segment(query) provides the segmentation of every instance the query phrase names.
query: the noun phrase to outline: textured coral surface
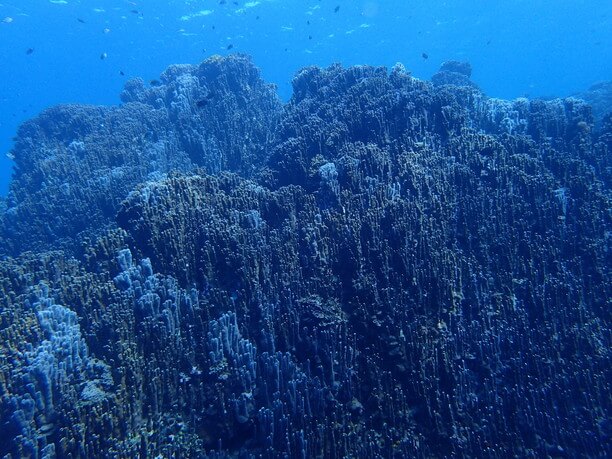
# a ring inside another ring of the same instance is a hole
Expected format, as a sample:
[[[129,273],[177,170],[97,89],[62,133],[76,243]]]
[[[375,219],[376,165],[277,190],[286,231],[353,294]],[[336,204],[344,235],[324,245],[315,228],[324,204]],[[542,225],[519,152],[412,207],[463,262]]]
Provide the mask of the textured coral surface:
[[[610,330],[612,117],[595,124],[588,104],[579,99],[507,101],[487,98],[470,80],[470,64],[447,61],[431,82],[416,80],[401,67],[304,68],[293,78],[293,98],[284,106],[246,56],[211,57],[198,66],[171,66],[153,88],[135,79],[126,84],[119,107],[66,105],[51,108],[21,126],[13,152],[17,166],[8,199],[0,207],[0,457],[266,457],[324,458],[487,457],[602,457],[612,455]]]

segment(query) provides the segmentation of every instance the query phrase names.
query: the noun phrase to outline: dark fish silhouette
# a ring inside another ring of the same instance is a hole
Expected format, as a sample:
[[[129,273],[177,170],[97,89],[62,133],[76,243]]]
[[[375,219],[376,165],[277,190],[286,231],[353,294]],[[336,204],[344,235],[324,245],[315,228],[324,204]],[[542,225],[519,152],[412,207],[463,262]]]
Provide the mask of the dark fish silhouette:
[[[150,85],[153,87],[160,86],[161,84],[161,82],[159,80],[153,79],[151,80],[150,81]]]
[[[77,18],[77,21],[84,24],[86,21],[81,18]]]
[[[29,55],[30,55],[34,52],[34,48],[29,48],[26,50],[26,54]]]
[[[120,70],[119,73],[122,77],[123,76],[126,74],[124,72]]]
[[[229,44],[227,47],[227,50],[231,50],[233,48],[233,44]]]
[[[135,14],[139,14],[139,11],[135,9],[134,9],[130,11],[131,13]]]
[[[105,60],[108,56],[106,52],[102,52],[104,53],[101,53],[100,58],[101,60]]]
[[[214,97],[215,96],[211,93],[208,93],[205,97],[201,99],[196,102],[196,105],[198,108],[202,108],[208,105]]]
[[[422,53],[422,58],[426,60],[429,57],[427,53]]]
[[[334,14],[335,13],[339,12],[340,7],[341,6],[337,5],[334,10]]]

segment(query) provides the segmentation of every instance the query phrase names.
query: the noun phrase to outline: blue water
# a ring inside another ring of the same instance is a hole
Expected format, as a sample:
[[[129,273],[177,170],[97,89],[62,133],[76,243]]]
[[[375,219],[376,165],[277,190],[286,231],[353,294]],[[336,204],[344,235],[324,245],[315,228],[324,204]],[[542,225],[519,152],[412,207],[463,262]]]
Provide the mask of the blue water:
[[[51,105],[59,103],[117,104],[124,82],[135,75],[154,80],[166,66],[175,63],[197,63],[209,55],[242,52],[250,54],[266,80],[276,83],[284,100],[291,96],[290,81],[296,70],[307,65],[327,65],[334,62],[391,66],[400,61],[419,78],[429,78],[446,59],[470,60],[474,68],[473,79],[488,95],[501,98],[565,96],[584,90],[597,81],[612,79],[612,0],[451,0],[447,1],[371,0],[271,0],[250,1],[188,0],[183,1],[161,0],[134,1],[120,0],[13,0],[9,2],[0,0],[0,105],[0,194],[6,194],[12,169],[12,162],[6,157],[19,124]]]

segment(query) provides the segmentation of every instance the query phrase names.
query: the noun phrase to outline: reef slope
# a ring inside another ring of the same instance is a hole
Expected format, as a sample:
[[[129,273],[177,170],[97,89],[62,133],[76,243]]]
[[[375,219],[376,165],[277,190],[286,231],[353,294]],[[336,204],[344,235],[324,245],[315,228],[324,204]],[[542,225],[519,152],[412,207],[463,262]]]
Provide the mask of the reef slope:
[[[23,124],[13,150],[17,166],[1,223],[0,304],[0,456],[15,457],[332,457],[569,457],[610,455],[610,187],[612,124],[608,116],[595,131],[590,107],[582,100],[508,101],[487,98],[469,79],[469,65],[447,62],[431,82],[417,80],[401,67],[304,68],[293,78],[293,99],[283,105],[246,56],[212,57],[198,66],[170,66],[153,88],[136,79],[127,84],[119,107],[58,106]]]

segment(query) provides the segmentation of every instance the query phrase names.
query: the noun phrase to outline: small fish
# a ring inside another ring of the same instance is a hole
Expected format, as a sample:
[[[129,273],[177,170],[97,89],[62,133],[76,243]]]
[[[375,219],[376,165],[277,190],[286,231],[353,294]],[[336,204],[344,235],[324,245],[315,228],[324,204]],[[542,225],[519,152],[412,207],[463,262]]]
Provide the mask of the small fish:
[[[152,87],[156,87],[161,85],[161,82],[159,80],[153,79],[151,81],[150,79],[150,84]]]
[[[226,0],[220,0],[219,3],[221,5],[223,5],[227,3]]]
[[[34,52],[34,48],[27,48],[26,53],[26,55],[30,55]]]
[[[86,21],[81,18],[77,18],[77,21],[84,24]]]
[[[100,58],[101,60],[105,60],[108,56],[109,55],[105,52],[103,52],[102,54],[101,52]]]
[[[122,77],[123,76],[126,74],[121,70],[120,69],[119,73]]]
[[[15,20],[11,17],[7,17],[9,16],[5,17],[1,22],[7,24],[9,24],[13,22]]]
[[[338,4],[334,9],[334,13],[338,13],[340,9],[340,7]]]
[[[210,101],[207,99],[201,99],[196,102],[196,105],[198,108],[202,108],[209,104]]]
[[[108,28],[104,28],[103,31],[103,33],[106,34],[110,33],[111,29],[107,27]]]
[[[227,50],[230,50],[234,47],[233,44],[229,44],[227,47]]]
[[[130,12],[137,15],[140,14],[138,10],[134,9],[133,9],[131,10],[130,11]]]
[[[429,58],[428,54],[423,52],[422,54],[422,58],[426,60]]]
[[[309,37],[309,40],[312,40],[312,35],[309,35],[308,39]]]

